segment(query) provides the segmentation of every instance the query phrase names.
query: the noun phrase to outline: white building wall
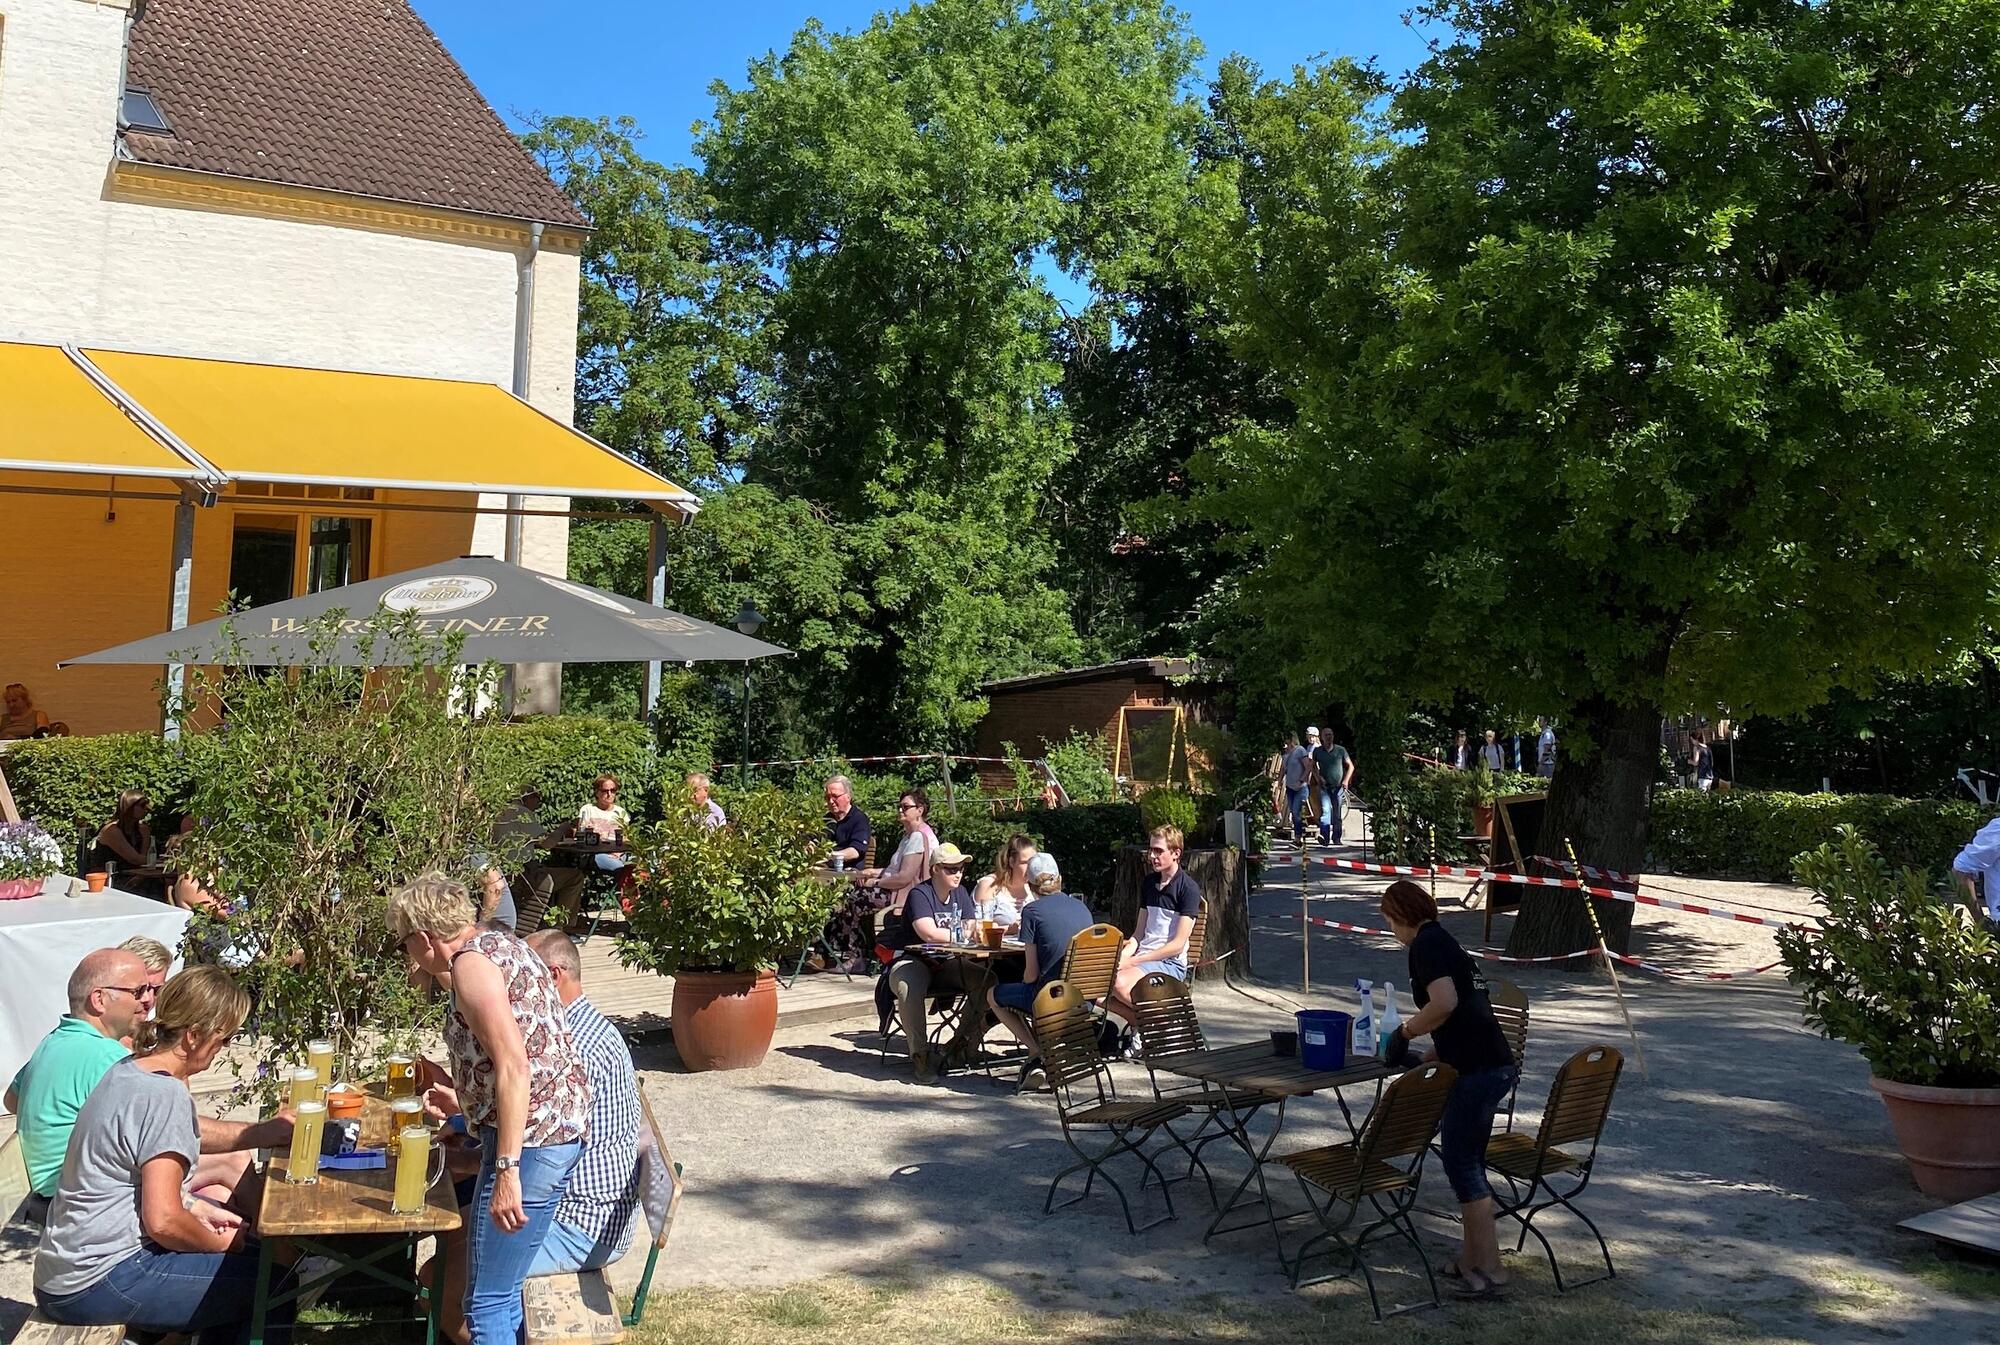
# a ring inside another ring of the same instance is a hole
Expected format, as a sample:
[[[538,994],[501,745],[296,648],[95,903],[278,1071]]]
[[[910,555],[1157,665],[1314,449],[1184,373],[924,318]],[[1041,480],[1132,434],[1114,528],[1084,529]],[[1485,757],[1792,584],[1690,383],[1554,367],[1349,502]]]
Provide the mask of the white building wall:
[[[511,386],[519,251],[507,246],[117,197],[112,175],[126,6],[121,0],[0,0],[0,337],[487,381]],[[573,410],[578,258],[572,253],[545,250],[539,257],[529,400],[568,423]],[[529,519],[523,546],[526,563],[560,574],[567,564],[567,520]],[[478,520],[473,546],[498,553],[502,520],[489,514]],[[535,708],[554,709],[545,685]]]

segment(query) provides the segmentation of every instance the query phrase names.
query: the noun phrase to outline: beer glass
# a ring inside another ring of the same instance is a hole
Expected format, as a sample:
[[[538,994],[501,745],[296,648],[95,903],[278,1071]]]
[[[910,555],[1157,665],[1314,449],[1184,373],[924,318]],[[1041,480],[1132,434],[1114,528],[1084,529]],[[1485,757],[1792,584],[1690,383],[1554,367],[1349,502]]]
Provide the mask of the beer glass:
[[[297,1104],[291,1144],[286,1163],[285,1181],[295,1184],[317,1183],[318,1165],[326,1116],[325,1103],[308,1099]]]
[[[430,1151],[430,1133],[427,1127],[420,1123],[402,1127],[397,1133],[397,1149],[392,1212],[401,1215],[414,1215],[423,1212],[428,1184],[428,1174]]]
[[[415,1062],[413,1056],[398,1054],[387,1057],[385,1096],[391,1100],[412,1097],[415,1092]]]
[[[323,1092],[333,1084],[334,1048],[330,1041],[322,1040],[315,1040],[308,1043],[307,1048],[308,1063],[315,1069],[319,1089]]]
[[[318,1073],[312,1066],[300,1066],[286,1070],[287,1100],[294,1105],[310,1100],[319,1101],[319,1086]]]

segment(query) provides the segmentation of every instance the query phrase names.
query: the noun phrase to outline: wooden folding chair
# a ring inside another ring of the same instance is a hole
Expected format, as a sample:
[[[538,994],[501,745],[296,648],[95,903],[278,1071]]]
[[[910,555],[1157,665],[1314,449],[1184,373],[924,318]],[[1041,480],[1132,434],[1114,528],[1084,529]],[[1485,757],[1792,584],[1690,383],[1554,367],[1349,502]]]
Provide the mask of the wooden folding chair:
[[[1208,1185],[1212,1204],[1215,1200],[1213,1179],[1199,1155],[1210,1143],[1230,1138],[1230,1128],[1243,1126],[1260,1108],[1280,1101],[1275,1095],[1238,1094],[1234,1098],[1205,1082],[1169,1074],[1163,1077],[1158,1071],[1174,1057],[1207,1049],[1188,985],[1172,976],[1156,972],[1145,976],[1133,986],[1132,1001],[1137,1018],[1141,1055],[1157,1099],[1186,1105],[1201,1118],[1198,1127],[1184,1140],[1170,1123],[1165,1129],[1173,1141],[1190,1159],[1188,1173],[1175,1181],[1189,1180],[1198,1167]]]
[[[1199,901],[1198,912],[1182,957],[1191,977],[1202,964],[1209,917],[1209,904],[1204,897]]]
[[[1384,1318],[1371,1271],[1362,1253],[1367,1243],[1385,1233],[1403,1237],[1417,1253],[1431,1291],[1428,1306],[1439,1306],[1435,1279],[1410,1217],[1418,1191],[1423,1159],[1435,1134],[1457,1073],[1449,1066],[1434,1061],[1407,1072],[1388,1086],[1368,1117],[1357,1140],[1287,1154],[1276,1160],[1292,1170],[1323,1230],[1304,1240],[1287,1265],[1295,1288],[1302,1284],[1301,1269],[1316,1244],[1325,1243],[1330,1254],[1346,1253],[1350,1263],[1341,1276],[1361,1268],[1377,1322]],[[1345,1232],[1358,1216],[1365,1198],[1378,1217],[1350,1239]],[[1323,1203],[1313,1192],[1324,1192]]]
[[[1190,1113],[1185,1105],[1153,1099],[1121,1099],[1096,1042],[1096,1026],[1081,994],[1061,979],[1044,986],[1033,1003],[1031,1021],[1046,1075],[1055,1097],[1063,1138],[1079,1160],[1059,1172],[1051,1182],[1044,1209],[1045,1215],[1087,1198],[1096,1179],[1101,1175],[1119,1198],[1129,1230],[1134,1234],[1174,1217],[1170,1191],[1154,1160],[1143,1150],[1146,1142],[1157,1129]],[[1167,1214],[1142,1226],[1136,1223],[1124,1190],[1106,1168],[1110,1159],[1128,1153],[1139,1159],[1151,1176],[1160,1181]],[[1055,1197],[1063,1180],[1079,1170],[1089,1172],[1082,1192],[1055,1206]],[[1101,1133],[1109,1142],[1097,1150],[1085,1146],[1080,1136]]]
[[[553,876],[545,872],[531,882],[525,875],[518,875],[510,881],[516,909],[516,919],[514,931],[518,937],[524,938],[542,929],[548,908],[553,898],[554,886]]]
[[[1098,924],[1078,932],[1069,943],[1060,970],[1062,979],[1083,1002],[1091,1006],[1089,1011],[1101,1019],[1103,1015],[1102,1003],[1110,997],[1125,938],[1123,932],[1110,924]]]
[[[1520,1075],[1524,1067],[1529,1035],[1530,1013],[1529,999],[1525,991],[1511,981],[1496,979],[1489,982],[1489,1003],[1507,1044],[1517,1070],[1515,1083],[1508,1096],[1506,1107],[1506,1130],[1513,1131]]]
[[[1514,1218],[1522,1227],[1516,1250],[1520,1250],[1530,1232],[1540,1241],[1550,1262],[1558,1293],[1616,1276],[1607,1242],[1593,1221],[1573,1202],[1588,1186],[1599,1141],[1622,1069],[1622,1053],[1609,1045],[1598,1045],[1576,1053],[1558,1071],[1538,1131],[1532,1138],[1520,1131],[1497,1135],[1489,1142],[1486,1165],[1508,1181],[1509,1195],[1495,1194],[1497,1212]],[[1566,1286],[1552,1246],[1533,1221],[1540,1214],[1558,1205],[1581,1220],[1597,1239],[1607,1272]],[[1563,1179],[1566,1189],[1558,1190],[1555,1178]]]

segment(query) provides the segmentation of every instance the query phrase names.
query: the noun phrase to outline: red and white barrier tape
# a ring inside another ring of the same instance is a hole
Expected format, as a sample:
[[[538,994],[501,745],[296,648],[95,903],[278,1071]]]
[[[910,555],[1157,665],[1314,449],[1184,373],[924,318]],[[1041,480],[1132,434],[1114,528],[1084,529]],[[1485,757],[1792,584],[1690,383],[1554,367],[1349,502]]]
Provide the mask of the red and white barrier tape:
[[[1584,885],[1572,880],[1563,881],[1585,893],[1605,899],[1652,906],[1741,923],[1777,928],[1804,926],[1804,919],[1778,919],[1748,914],[1727,908],[1655,896],[1642,892],[1636,893]],[[1551,880],[1496,873],[1489,875],[1489,881],[1497,883],[1546,883]]]
[[[1642,881],[1639,875],[1626,873],[1620,871],[1535,855],[1532,862],[1538,862],[1568,873],[1574,873],[1580,869],[1584,876],[1607,881],[1637,883]]]
[[[1611,957],[1621,964],[1676,979],[1715,981],[1726,981],[1767,973],[1782,965],[1781,961],[1754,968],[1729,972],[1698,972],[1673,969],[1623,954],[1611,953]],[[1468,954],[1486,961],[1514,965],[1566,962],[1596,954],[1599,950],[1593,947],[1566,954],[1534,957],[1513,957],[1484,950],[1467,949]],[[1393,931],[1311,916],[1306,922],[1311,925],[1367,935],[1394,938]]]
[[[968,762],[982,764],[1007,764],[1008,758],[930,753],[918,753],[879,756],[829,757],[715,763],[711,769],[719,770],[739,768],[746,765],[750,767],[791,766],[827,763],[843,763],[856,765],[916,761],[938,761],[941,755],[948,761],[960,763]],[[1040,759],[1023,759],[1025,764],[1039,766],[1043,765]]]

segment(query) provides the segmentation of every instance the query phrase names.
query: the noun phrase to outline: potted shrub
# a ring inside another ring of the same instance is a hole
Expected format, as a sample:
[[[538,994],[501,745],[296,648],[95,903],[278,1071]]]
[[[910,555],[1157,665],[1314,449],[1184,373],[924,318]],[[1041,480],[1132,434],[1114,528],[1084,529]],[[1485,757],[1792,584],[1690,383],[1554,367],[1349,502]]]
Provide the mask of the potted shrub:
[[[62,849],[48,833],[33,822],[0,824],[0,900],[22,899],[39,895],[47,878],[59,872],[62,862]]]
[[[1851,827],[1841,827],[1836,840],[1798,857],[1797,880],[1815,890],[1827,908],[1818,931],[1794,928],[1777,935],[1790,978],[1804,993],[1807,1025],[1857,1046],[1872,1070],[1871,1084],[1883,1098],[1900,1149],[1924,1193],[1951,1202],[2000,1191],[2000,940],[1963,906],[1931,895],[1921,874],[1907,869],[1893,874],[1873,845]]]
[[[662,821],[633,829],[639,875],[627,931],[617,942],[620,961],[673,977],[670,1016],[675,1046],[689,1070],[749,1068],[761,1062],[775,1030],[777,1015],[775,968],[781,957],[794,954],[822,929],[845,886],[818,882],[813,875],[827,848],[819,801],[767,789],[738,796],[727,826],[709,827],[684,792],[669,793]]]
[[[1469,773],[1469,792],[1471,801],[1472,833],[1491,839],[1495,805],[1498,794],[1493,774],[1483,758],[1475,756],[1475,763]]]

